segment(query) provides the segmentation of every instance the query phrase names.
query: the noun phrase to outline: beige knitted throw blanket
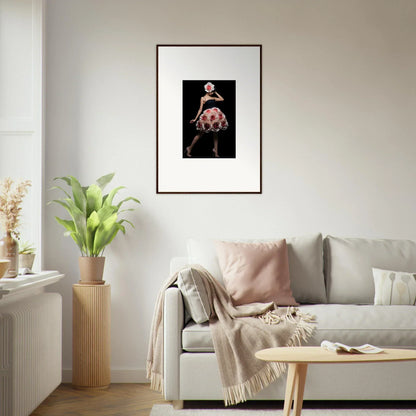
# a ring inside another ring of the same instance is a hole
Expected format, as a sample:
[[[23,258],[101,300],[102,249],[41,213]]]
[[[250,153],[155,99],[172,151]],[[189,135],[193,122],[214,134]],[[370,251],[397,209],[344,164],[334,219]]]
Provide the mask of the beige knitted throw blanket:
[[[209,323],[223,387],[224,401],[226,405],[232,405],[246,400],[267,386],[282,375],[287,367],[280,363],[272,363],[259,360],[254,355],[256,351],[267,348],[283,346],[297,346],[310,337],[315,328],[314,319],[311,315],[302,313],[296,307],[277,307],[272,303],[254,303],[235,307],[230,297],[224,288],[208,271],[197,265],[192,265],[202,276],[207,293],[211,302],[211,314]],[[151,388],[158,391],[163,392],[163,315],[164,291],[175,283],[178,272],[165,282],[158,295],[151,330],[147,362],[147,376],[151,381]]]

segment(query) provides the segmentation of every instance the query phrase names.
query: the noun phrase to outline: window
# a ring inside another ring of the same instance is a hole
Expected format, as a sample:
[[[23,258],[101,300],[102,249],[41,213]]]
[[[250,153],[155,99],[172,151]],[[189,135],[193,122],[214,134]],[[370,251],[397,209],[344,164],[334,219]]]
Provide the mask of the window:
[[[42,80],[43,72],[43,0],[1,0],[0,5],[0,178],[8,177],[28,179],[32,180],[32,186],[25,200],[22,215],[22,224],[20,228],[22,240],[28,240],[36,246],[37,254],[34,269],[40,271],[42,264],[42,216],[43,194],[43,84]]]

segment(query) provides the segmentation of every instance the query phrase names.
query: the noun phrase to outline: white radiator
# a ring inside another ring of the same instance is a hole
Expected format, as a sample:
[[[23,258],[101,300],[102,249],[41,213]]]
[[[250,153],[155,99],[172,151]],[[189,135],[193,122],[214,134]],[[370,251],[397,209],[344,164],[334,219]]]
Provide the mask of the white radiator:
[[[62,309],[62,299],[60,294],[41,292],[25,298],[11,302],[6,302],[0,305],[0,416],[27,416],[61,383]]]

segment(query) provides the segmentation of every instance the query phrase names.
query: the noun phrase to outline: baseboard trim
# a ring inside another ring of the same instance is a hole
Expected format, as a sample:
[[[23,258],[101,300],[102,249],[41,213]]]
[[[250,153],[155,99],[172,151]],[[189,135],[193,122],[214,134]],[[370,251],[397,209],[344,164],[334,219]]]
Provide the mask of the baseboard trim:
[[[146,369],[111,369],[111,383],[147,383],[149,382],[146,377]],[[72,383],[72,369],[62,369],[62,383]]]

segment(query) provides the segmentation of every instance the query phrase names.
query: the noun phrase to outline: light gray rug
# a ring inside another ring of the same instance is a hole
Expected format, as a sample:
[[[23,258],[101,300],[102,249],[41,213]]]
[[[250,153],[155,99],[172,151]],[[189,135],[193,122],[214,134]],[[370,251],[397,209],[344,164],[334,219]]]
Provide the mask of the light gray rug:
[[[283,416],[283,411],[279,409],[237,409],[233,408],[201,409],[187,408],[180,410],[174,410],[170,404],[153,405],[150,416],[221,416],[225,415],[236,416]],[[416,407],[411,408],[392,409],[382,408],[368,408],[360,409],[356,408],[318,409],[316,408],[312,409],[304,408],[302,411],[302,416],[416,416]]]

